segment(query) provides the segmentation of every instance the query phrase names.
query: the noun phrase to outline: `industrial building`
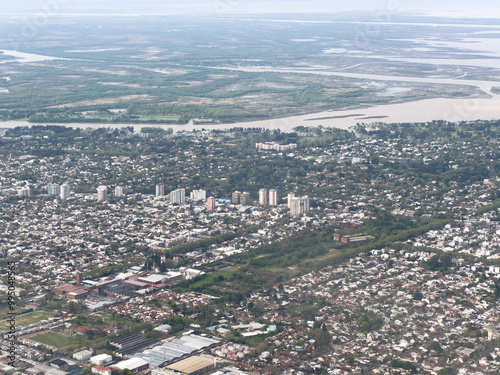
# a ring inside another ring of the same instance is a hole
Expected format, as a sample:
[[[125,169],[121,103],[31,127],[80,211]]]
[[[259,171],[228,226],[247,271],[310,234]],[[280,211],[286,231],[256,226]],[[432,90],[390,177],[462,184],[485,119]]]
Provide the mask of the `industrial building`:
[[[107,354],[100,354],[90,358],[90,363],[96,365],[103,365],[108,364],[112,362],[112,356]]]
[[[149,368],[149,366],[147,362],[139,358],[131,358],[126,360],[117,363],[111,366],[113,368],[119,370],[117,371],[122,371],[125,369],[127,369],[134,373],[134,374],[147,369]]]
[[[80,361],[85,361],[89,360],[92,356],[92,351],[88,350],[83,350],[73,354],[73,358]]]
[[[205,357],[197,356],[193,356],[182,360],[169,365],[164,368],[174,371],[179,373],[183,375],[202,375],[208,373],[215,368],[215,359],[210,359]]]
[[[132,358],[140,358],[146,361],[152,367],[158,367],[170,364],[181,359],[188,357],[196,353],[200,350],[216,345],[219,341],[201,336],[193,335],[185,335],[180,338],[175,338],[163,344],[144,351],[144,352],[135,354]]]
[[[56,296],[70,300],[76,300],[85,299],[89,294],[90,290],[84,287],[79,286],[70,284],[61,284],[54,289]]]

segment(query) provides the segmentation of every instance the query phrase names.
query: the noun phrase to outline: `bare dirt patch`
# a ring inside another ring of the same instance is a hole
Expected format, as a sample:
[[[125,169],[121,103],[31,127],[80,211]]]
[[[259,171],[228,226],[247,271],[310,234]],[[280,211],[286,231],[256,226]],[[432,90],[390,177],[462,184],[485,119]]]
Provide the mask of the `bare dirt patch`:
[[[164,103],[168,105],[175,104],[179,104],[183,105],[192,104],[197,104],[202,105],[213,104],[215,103],[214,99],[210,98],[187,97],[186,97],[182,97],[177,100],[173,101],[169,103]]]
[[[214,81],[183,81],[177,86],[182,87],[192,87],[201,86],[209,83]]]
[[[209,74],[208,77],[209,78],[213,80],[223,79],[226,78],[235,78],[239,76],[232,74]]]
[[[96,82],[103,85],[118,86],[134,88],[141,88],[141,85],[137,84],[128,84],[124,82]]]
[[[188,73],[189,71],[184,69],[172,68],[168,68],[164,69],[160,68],[152,69],[146,68],[142,68],[142,70],[144,70],[162,74],[168,75],[172,76],[181,75]]]
[[[87,69],[83,69],[84,71],[91,72],[106,74],[109,74],[123,76],[130,76],[134,74],[130,71],[125,69],[114,69],[116,70],[108,69],[88,68]]]

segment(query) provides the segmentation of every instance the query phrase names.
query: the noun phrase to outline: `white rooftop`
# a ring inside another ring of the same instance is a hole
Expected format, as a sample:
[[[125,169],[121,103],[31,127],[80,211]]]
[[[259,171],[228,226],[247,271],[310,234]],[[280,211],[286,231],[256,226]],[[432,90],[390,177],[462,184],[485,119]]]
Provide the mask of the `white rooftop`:
[[[107,354],[101,354],[91,357],[90,361],[101,360],[107,360],[112,359],[112,356]]]
[[[112,366],[121,370],[126,369],[132,370],[141,367],[145,365],[148,365],[148,362],[140,358],[135,357],[117,363]]]
[[[167,276],[163,275],[154,274],[146,277],[141,277],[138,279],[143,280],[149,282],[155,283],[158,282],[162,282],[166,277]]]

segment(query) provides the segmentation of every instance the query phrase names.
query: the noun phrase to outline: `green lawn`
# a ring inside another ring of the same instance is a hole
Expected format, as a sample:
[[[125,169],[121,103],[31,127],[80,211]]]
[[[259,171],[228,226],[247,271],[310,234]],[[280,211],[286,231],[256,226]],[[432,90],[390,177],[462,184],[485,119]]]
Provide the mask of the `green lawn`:
[[[233,274],[239,270],[239,267],[232,267],[224,270],[218,271],[206,276],[202,279],[195,282],[189,285],[189,290],[193,290],[196,288],[205,287],[209,285],[216,284],[218,281],[218,277],[223,275],[224,279],[224,280],[229,279],[231,278]]]
[[[76,338],[68,337],[55,333],[47,333],[38,335],[29,338],[32,340],[39,342],[59,348],[68,347],[66,346],[79,344],[81,343],[80,339]]]
[[[16,322],[16,327],[19,327],[35,323],[53,316],[50,312],[42,311],[34,311],[26,314],[15,316]],[[6,330],[10,328],[10,323],[6,320],[2,320],[0,323],[0,330]]]

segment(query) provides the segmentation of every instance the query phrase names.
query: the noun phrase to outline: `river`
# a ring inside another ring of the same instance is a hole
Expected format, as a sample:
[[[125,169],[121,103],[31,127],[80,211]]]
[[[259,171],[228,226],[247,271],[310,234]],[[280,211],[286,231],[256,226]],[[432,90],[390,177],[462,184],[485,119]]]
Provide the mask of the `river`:
[[[171,128],[175,131],[199,129],[227,129],[235,127],[254,128],[279,129],[284,132],[291,132],[296,126],[317,126],[332,127],[346,129],[359,123],[365,123],[369,124],[378,122],[391,123],[409,123],[426,122],[434,120],[445,120],[454,122],[463,121],[500,119],[500,95],[489,98],[467,99],[448,99],[440,98],[362,108],[356,108],[345,110],[326,111],[318,113],[275,119],[228,124],[200,125],[171,125],[167,124],[161,125],[139,124],[105,124],[69,123],[61,125],[77,128],[97,128],[101,127],[118,128],[129,126],[133,126],[137,131],[144,127],[158,127]],[[9,121],[0,123],[0,128],[11,128],[17,126],[32,126],[26,121]]]
[[[373,74],[353,73],[334,71],[320,70],[319,67],[315,67],[308,69],[276,68],[263,66],[261,67],[253,67],[219,68],[215,69],[220,69],[236,71],[253,72],[273,72],[280,73],[303,74],[308,74],[330,76],[336,76],[345,78],[349,78],[367,80],[403,82],[434,84],[439,85],[439,84],[463,86],[470,86],[479,88],[486,93],[490,95],[495,96],[490,90],[494,87],[500,87],[500,81],[484,81],[464,79],[450,78],[415,77]],[[355,66],[351,66],[345,69],[351,68]]]
[[[379,122],[392,123],[390,122],[407,123],[426,122],[434,120],[460,121],[491,120],[500,118],[500,96],[492,92],[492,87],[500,87],[500,81],[479,81],[459,79],[433,78],[427,78],[350,73],[344,71],[336,72],[323,70],[291,69],[280,69],[269,67],[257,67],[255,68],[220,68],[222,69],[255,72],[271,72],[312,74],[369,80],[441,84],[476,87],[489,94],[490,98],[452,99],[439,98],[369,107],[359,106],[355,108],[344,110],[325,111],[318,113],[257,121],[243,122],[231,124],[195,125],[191,122],[186,125],[172,125],[168,124],[158,125],[147,124],[113,123],[108,124],[68,123],[62,125],[77,128],[97,128],[102,127],[117,128],[132,126],[137,130],[143,127],[157,126],[171,128],[175,131],[199,129],[226,129],[235,127],[277,129],[286,132],[291,132],[296,126],[319,126],[341,128],[346,129],[358,123],[365,123],[369,124]],[[26,62],[58,59],[53,57],[22,53],[15,51],[0,50],[9,55],[17,57],[19,61]],[[30,126],[34,124],[25,121],[0,122],[0,128],[11,128],[17,126]]]
[[[29,63],[45,61],[58,60],[56,59],[63,60],[69,60],[71,59],[47,56],[36,54],[26,53],[13,50],[6,50],[0,49],[1,53],[6,56],[11,56],[15,58],[15,59],[0,61],[0,63],[9,63],[14,62],[25,63]]]

